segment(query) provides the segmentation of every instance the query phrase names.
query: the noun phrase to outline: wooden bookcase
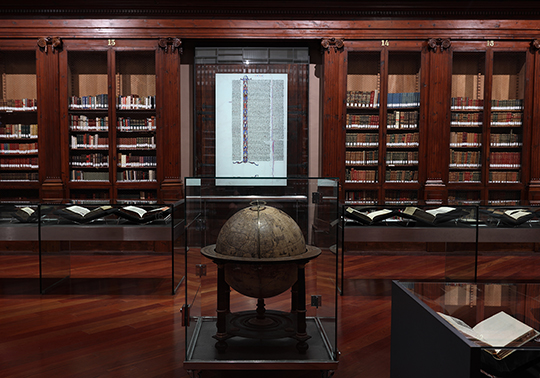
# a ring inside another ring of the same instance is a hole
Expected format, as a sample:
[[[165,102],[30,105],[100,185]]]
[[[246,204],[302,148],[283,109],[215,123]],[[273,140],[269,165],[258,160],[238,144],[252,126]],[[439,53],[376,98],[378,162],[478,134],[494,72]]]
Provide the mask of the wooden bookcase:
[[[10,41],[0,42],[0,70],[2,89],[0,96],[0,200],[59,201],[71,200],[81,203],[152,203],[183,198],[182,181],[180,174],[180,135],[179,120],[180,66],[179,49],[171,43],[176,39],[104,39],[84,40],[47,37],[15,44]],[[157,80],[166,76],[168,80]]]
[[[324,165],[322,169],[344,179],[343,196],[344,203],[356,205],[385,204],[452,204],[517,205],[538,203],[537,188],[530,178],[535,175],[535,120],[539,120],[533,104],[540,94],[534,84],[539,74],[537,51],[532,41],[454,41],[438,39],[383,41],[363,41],[344,42],[344,49],[327,52],[335,56],[326,68],[343,73],[342,85],[334,88],[344,103],[343,136],[333,140],[345,150],[335,152],[336,161],[344,161],[341,166]],[[416,98],[410,103],[403,103],[398,99],[407,96]],[[327,139],[323,138],[323,151],[331,151],[334,147],[326,146]]]
[[[423,177],[420,169],[421,163],[423,125],[421,121],[421,114],[423,94],[423,57],[422,47],[415,43],[403,43],[399,46],[391,46],[382,40],[377,46],[373,43],[366,45],[366,51],[357,50],[356,44],[348,51],[346,87],[345,185],[344,190],[344,201],[349,204],[365,205],[383,203],[393,204],[406,203],[416,204],[421,198],[421,187],[419,183]]]
[[[35,50],[21,50],[17,51],[0,51],[0,70],[2,90],[0,94],[0,191],[4,200],[25,201],[39,199],[39,147],[38,140],[39,132],[37,110],[37,87],[36,54]]]
[[[106,202],[113,200],[120,202],[152,203],[158,200],[156,145],[157,120],[156,113],[156,50],[125,51],[110,49],[102,51],[68,51],[67,56],[68,73],[67,75],[69,128],[69,171],[68,198],[83,202]]]

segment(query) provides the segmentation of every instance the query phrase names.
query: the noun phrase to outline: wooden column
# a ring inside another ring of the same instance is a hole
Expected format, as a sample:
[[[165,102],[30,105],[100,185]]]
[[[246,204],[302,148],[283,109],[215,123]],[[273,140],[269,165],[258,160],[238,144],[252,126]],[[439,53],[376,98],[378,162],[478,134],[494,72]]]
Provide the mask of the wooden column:
[[[540,156],[540,127],[531,127],[530,154],[530,167],[528,199],[531,204],[536,205],[540,204],[540,159],[537,157]],[[531,50],[534,55],[533,66],[534,64],[533,75],[534,79],[532,83],[533,89],[533,93],[537,94],[540,93],[540,81],[539,77],[540,73],[540,40],[534,40],[531,45]],[[533,97],[532,112],[532,125],[538,125],[540,121],[540,96],[537,95]]]
[[[62,40],[58,37],[46,37],[38,39],[38,48],[36,57],[39,139],[39,158],[41,191],[40,198],[44,201],[61,201],[64,197],[64,187],[62,179],[62,160],[59,148],[62,144],[62,134],[60,118],[59,89],[59,56],[62,50]]]
[[[156,81],[157,107],[156,111],[158,123],[157,128],[157,143],[158,179],[160,183],[160,194],[163,200],[175,200],[183,198],[183,186],[181,174],[181,159],[180,90],[180,58],[182,51],[180,38],[161,38],[158,42],[158,49],[156,59]]]
[[[430,63],[424,67],[430,67],[427,80],[428,86],[428,110],[423,114],[428,114],[425,120],[426,134],[426,146],[425,150],[426,177],[424,195],[425,203],[441,203],[447,200],[447,189],[449,158],[448,145],[449,147],[450,125],[449,113],[450,105],[451,75],[451,61],[450,40],[437,38],[428,40],[428,54],[426,58]]]
[[[330,38],[321,41],[323,60],[322,103],[321,160],[320,164],[321,170],[320,175],[324,177],[338,177],[343,184],[345,178],[345,170],[344,166],[345,156],[345,126],[346,104],[347,54],[344,50],[344,43],[342,39]],[[342,192],[339,197],[344,197]]]

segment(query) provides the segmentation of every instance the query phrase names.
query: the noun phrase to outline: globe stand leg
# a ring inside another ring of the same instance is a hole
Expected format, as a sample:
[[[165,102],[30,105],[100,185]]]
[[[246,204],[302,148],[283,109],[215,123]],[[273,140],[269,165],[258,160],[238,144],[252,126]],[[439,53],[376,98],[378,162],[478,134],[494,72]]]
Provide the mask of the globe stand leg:
[[[257,319],[259,320],[263,320],[265,317],[265,312],[266,312],[264,300],[263,298],[258,298],[257,305],[256,314],[257,312]]]
[[[219,352],[224,352],[228,346],[225,340],[231,337],[227,332],[227,316],[230,312],[230,288],[225,279],[224,268],[223,264],[218,264],[218,283],[217,304],[217,323],[216,321],[217,333],[213,336],[217,341],[215,345]]]
[[[295,339],[299,341],[296,346],[298,351],[301,353],[305,353],[310,346],[305,342],[310,338],[306,331],[307,328],[306,319],[305,286],[305,265],[301,263],[298,267],[298,279],[296,285],[295,283],[296,289],[297,302],[296,306],[297,328]]]

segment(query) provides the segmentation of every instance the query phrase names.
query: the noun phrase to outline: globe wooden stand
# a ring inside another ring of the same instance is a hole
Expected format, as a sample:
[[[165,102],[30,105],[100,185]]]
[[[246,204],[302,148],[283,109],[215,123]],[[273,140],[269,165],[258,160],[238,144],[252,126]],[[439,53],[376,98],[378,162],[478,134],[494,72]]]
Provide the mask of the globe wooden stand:
[[[225,261],[215,261],[218,267],[217,290],[217,321],[216,325],[217,331],[213,337],[217,340],[215,347],[221,352],[225,352],[228,346],[226,340],[235,336],[259,339],[275,339],[289,337],[298,341],[296,347],[300,353],[305,353],[310,346],[305,342],[311,338],[306,332],[305,275],[305,262],[297,262],[297,280],[291,288],[291,312],[265,310],[264,298],[258,298],[256,310],[234,313],[230,313],[230,288],[225,279]]]

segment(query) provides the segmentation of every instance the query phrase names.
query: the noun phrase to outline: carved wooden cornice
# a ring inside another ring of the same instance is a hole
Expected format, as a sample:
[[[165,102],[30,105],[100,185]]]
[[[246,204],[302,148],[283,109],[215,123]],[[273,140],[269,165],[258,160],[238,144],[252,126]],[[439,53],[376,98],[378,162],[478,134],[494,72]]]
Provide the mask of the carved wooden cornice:
[[[441,52],[451,47],[451,43],[450,39],[434,38],[430,38],[428,41],[428,47],[434,51],[436,52],[438,47],[440,47]]]
[[[158,46],[163,49],[166,53],[170,51],[172,54],[176,49],[181,55],[183,51],[181,47],[182,43],[182,41],[178,38],[169,37],[167,38],[160,38],[158,41]]]
[[[48,51],[48,46],[51,46],[53,52],[53,54],[55,50],[60,50],[62,47],[62,42],[60,38],[61,37],[53,37],[47,36],[49,37],[43,37],[38,39],[37,43],[41,50],[42,49],[46,54]]]
[[[339,38],[335,38],[334,37],[330,38],[326,38],[321,40],[321,46],[322,52],[328,52],[332,48],[337,52],[338,50],[342,50],[344,46],[344,40]]]
[[[21,17],[35,16],[58,17],[93,17],[114,18],[118,17],[199,18],[231,18],[235,17],[291,19],[338,19],[342,18],[353,19],[364,18],[368,19],[387,18],[413,18],[446,19],[450,18],[467,19],[535,19],[540,17],[540,8],[533,1],[501,2],[496,5],[487,1],[469,1],[465,7],[460,2],[440,1],[416,1],[406,2],[386,1],[370,2],[360,1],[338,0],[332,2],[315,0],[308,2],[290,0],[260,3],[242,0],[230,2],[211,0],[200,0],[196,2],[173,0],[162,0],[158,2],[151,2],[140,0],[122,1],[113,3],[103,0],[95,0],[83,3],[75,7],[68,1],[45,2],[33,0],[28,0],[23,3],[15,4],[9,3],[0,5],[0,17]]]

